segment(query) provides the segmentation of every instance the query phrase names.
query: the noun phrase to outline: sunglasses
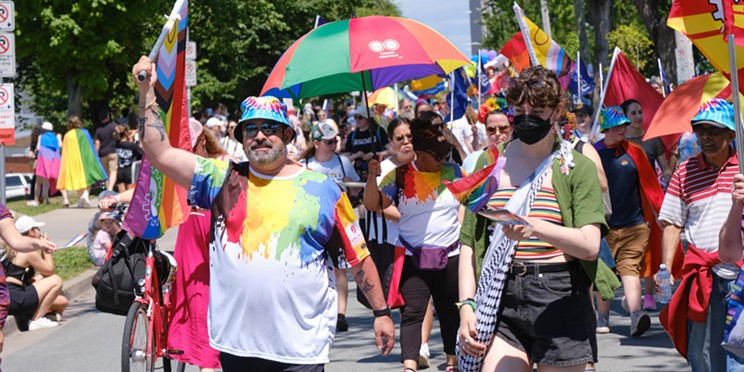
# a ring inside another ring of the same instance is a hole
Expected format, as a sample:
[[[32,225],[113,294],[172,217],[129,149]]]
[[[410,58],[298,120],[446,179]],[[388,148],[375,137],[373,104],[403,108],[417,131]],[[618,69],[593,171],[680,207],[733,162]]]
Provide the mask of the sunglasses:
[[[486,127],[486,132],[490,134],[492,134],[498,131],[504,133],[502,132],[506,132],[511,128],[508,126],[497,126],[495,127]]]
[[[707,129],[701,125],[693,127],[693,132],[700,137],[705,136],[710,136],[712,137],[722,135],[728,130],[724,128],[720,128],[712,126],[707,126]]]
[[[323,140],[321,141],[327,145],[335,145],[339,142],[338,141],[337,139],[333,139],[329,140]]]
[[[422,151],[430,155],[438,162],[444,160],[447,155],[445,154],[437,154],[429,150],[424,150]]]
[[[412,107],[411,105],[407,105],[403,107],[403,109],[408,110],[412,108]]]
[[[394,137],[393,139],[397,142],[401,142],[405,139],[409,140],[410,142],[412,139],[412,135],[410,134],[405,134],[407,135],[402,135]]]
[[[255,124],[247,124],[243,129],[244,136],[248,138],[253,138],[257,136],[259,129],[266,137],[277,134],[280,131],[282,124],[274,122],[264,122],[259,125]]]

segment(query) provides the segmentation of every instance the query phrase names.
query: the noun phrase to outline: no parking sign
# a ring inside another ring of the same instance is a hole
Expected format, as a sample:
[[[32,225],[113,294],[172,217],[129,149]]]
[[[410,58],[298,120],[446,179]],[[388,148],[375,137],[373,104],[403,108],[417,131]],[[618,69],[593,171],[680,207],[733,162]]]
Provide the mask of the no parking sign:
[[[0,142],[5,145],[7,145],[15,143],[15,126],[14,93],[14,85],[10,83],[0,85]]]

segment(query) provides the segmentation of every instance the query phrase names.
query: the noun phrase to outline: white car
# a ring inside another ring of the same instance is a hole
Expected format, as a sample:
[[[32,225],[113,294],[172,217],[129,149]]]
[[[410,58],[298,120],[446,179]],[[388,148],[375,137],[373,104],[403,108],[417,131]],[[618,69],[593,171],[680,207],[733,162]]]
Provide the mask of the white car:
[[[5,175],[6,188],[5,193],[6,199],[11,198],[25,196],[29,195],[31,186],[32,176],[30,173],[9,173]]]

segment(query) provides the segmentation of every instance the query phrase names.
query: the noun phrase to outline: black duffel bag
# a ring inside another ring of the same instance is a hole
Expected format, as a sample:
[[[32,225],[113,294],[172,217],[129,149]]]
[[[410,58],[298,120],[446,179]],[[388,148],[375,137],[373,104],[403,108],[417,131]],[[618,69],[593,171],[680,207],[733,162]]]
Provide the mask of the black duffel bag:
[[[146,259],[149,242],[130,234],[122,229],[114,239],[111,257],[100,268],[91,281],[96,290],[95,304],[97,309],[103,312],[121,315],[126,315],[137,294],[141,294],[140,287],[137,282],[145,277]]]

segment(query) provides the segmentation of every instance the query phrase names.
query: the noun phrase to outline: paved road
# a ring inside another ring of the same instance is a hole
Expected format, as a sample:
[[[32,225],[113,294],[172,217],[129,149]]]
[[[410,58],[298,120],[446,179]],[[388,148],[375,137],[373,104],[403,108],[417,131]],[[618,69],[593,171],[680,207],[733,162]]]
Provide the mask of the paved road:
[[[2,368],[7,371],[53,371],[57,372],[116,371],[120,369],[120,351],[124,317],[100,313],[94,309],[93,301],[94,291],[89,291],[75,299],[59,328],[21,333],[17,332],[7,336],[2,357]],[[619,301],[614,301],[611,321],[613,333],[599,336],[600,362],[597,366],[599,371],[633,371],[676,372],[689,370],[684,361],[673,349],[669,338],[658,323],[658,319],[654,316],[652,329],[640,339],[631,339],[624,336],[630,327],[628,317],[618,315]],[[355,371],[399,371],[399,344],[388,358],[380,357],[375,348],[371,329],[373,318],[369,312],[356,303],[352,296],[347,317],[350,323],[350,332],[338,333],[331,351],[331,362],[327,367],[328,372]],[[439,332],[435,329],[431,342],[433,370],[444,370],[445,359],[441,350]],[[396,313],[394,319],[397,325],[400,319]],[[196,367],[189,367],[186,371],[197,371]],[[353,293],[354,284],[350,283]]]

